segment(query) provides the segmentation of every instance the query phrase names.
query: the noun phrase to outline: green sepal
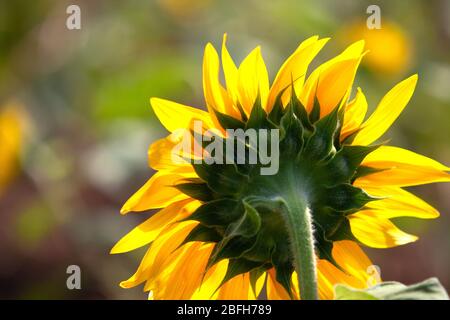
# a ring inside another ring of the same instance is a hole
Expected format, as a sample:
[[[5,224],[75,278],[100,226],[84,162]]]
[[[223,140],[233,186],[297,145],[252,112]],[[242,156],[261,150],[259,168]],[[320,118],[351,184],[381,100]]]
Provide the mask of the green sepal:
[[[226,283],[226,282],[239,275],[256,270],[262,266],[263,264],[259,262],[250,261],[242,258],[238,258],[240,259],[230,259],[228,263],[227,271],[225,275],[217,289],[216,288],[215,292],[222,287],[222,285]]]
[[[230,224],[227,231],[227,235],[232,236],[242,236],[248,238],[255,236],[258,232],[261,226],[261,218],[257,210],[245,201],[243,201],[244,209],[244,215],[237,221]]]
[[[354,175],[352,179],[352,181],[357,180],[355,179],[359,178],[372,174],[388,170],[391,168],[375,168],[367,166],[359,166]]]
[[[290,105],[294,113],[297,117],[302,123],[304,128],[310,131],[314,131],[314,127],[311,122],[305,107],[303,105],[299,99],[293,97],[291,100],[291,104]]]
[[[334,157],[327,162],[324,168],[331,181],[332,181],[336,184],[351,180],[355,175],[361,163],[367,155],[376,150],[380,145],[370,146],[349,146],[345,145],[336,153]]]
[[[189,242],[198,241],[209,243],[213,242],[214,243],[218,242],[222,239],[222,235],[213,228],[207,227],[201,224],[200,224],[195,227],[190,232],[179,246],[180,247]]]
[[[207,183],[210,188],[214,191],[223,195],[235,195],[240,193],[241,189],[247,185],[249,181],[248,176],[244,175],[236,169],[236,165],[232,164],[208,164],[204,163],[198,164],[192,164],[195,171],[200,178]]]
[[[281,119],[280,132],[280,150],[283,150],[283,154],[286,156],[294,156],[302,152],[303,144],[303,126],[301,122],[294,113],[291,105],[287,105],[285,113]]]
[[[289,259],[280,259],[279,255],[274,254],[272,258],[272,263],[274,266],[276,273],[276,280],[282,285],[289,295],[292,300],[294,297],[292,290],[292,275],[294,271],[293,262]]]
[[[269,269],[270,269],[271,265],[266,263],[266,264],[263,265],[250,271],[249,276],[250,274],[250,284],[254,294],[256,298],[258,298],[256,290],[256,285],[259,278]],[[265,283],[265,278],[264,281]]]
[[[320,119],[320,104],[317,97],[315,95],[314,100],[314,101],[312,109],[310,112],[309,117],[311,123],[314,124]]]
[[[351,231],[351,227],[348,219],[346,218],[341,220],[339,224],[334,230],[335,231],[326,235],[326,238],[330,240],[335,241],[349,240],[354,241],[360,243],[356,238]]]
[[[233,223],[243,215],[244,211],[243,207],[239,205],[238,201],[231,199],[224,198],[211,201],[203,204],[192,213],[186,220],[195,220],[208,227],[221,227],[226,226]]]
[[[248,120],[246,124],[245,129],[272,129],[277,127],[270,120],[269,122],[268,116],[266,112],[262,107],[261,104],[261,100],[259,96],[259,94],[257,98],[258,99],[256,99],[252,109]]]
[[[366,204],[371,201],[377,200],[377,198],[374,198],[369,195],[363,190],[352,185],[348,184],[341,184],[339,185],[325,188],[322,194],[321,201],[322,205],[330,207],[337,211],[344,212],[353,211],[353,210],[362,208]]]
[[[319,161],[326,159],[335,154],[336,150],[334,144],[334,139],[336,131],[336,127],[338,122],[338,108],[335,109],[315,123],[315,130],[311,136],[307,141],[305,146],[304,153],[309,159],[315,159]]]
[[[236,237],[224,236],[216,245],[213,250],[210,256],[207,264],[206,269],[207,270],[215,264],[220,261],[224,259],[236,259],[241,257],[245,251],[251,248],[254,244],[256,240],[256,237],[252,238]]]
[[[345,107],[339,108],[338,111],[338,118],[337,127],[335,133],[334,140],[334,144],[336,149],[340,149],[342,145],[340,139],[341,141],[341,131],[343,126],[345,113]],[[337,105],[340,106],[341,106],[342,102],[342,101]]]
[[[182,183],[175,185],[175,188],[187,195],[193,198],[201,201],[206,202],[210,201],[214,199],[214,195],[213,191],[209,188],[207,184],[203,182],[199,179],[192,179],[192,182],[188,182]]]
[[[277,97],[271,110],[267,116],[268,120],[275,124],[280,123],[280,121],[284,113],[283,109],[284,109],[282,102],[282,93],[284,93],[284,89],[281,93],[279,93]]]
[[[332,254],[333,245],[333,241],[328,240],[325,235],[325,231],[320,227],[316,225],[316,230],[315,235],[316,241],[321,243],[321,245],[317,247],[316,248],[317,254],[319,258],[319,259],[323,259],[328,261],[329,262],[338,269],[347,274],[349,273],[341,266],[337,263]]]
[[[216,117],[220,125],[225,129],[244,129],[245,127],[245,123],[240,120],[235,118],[231,116],[220,112],[214,109]]]

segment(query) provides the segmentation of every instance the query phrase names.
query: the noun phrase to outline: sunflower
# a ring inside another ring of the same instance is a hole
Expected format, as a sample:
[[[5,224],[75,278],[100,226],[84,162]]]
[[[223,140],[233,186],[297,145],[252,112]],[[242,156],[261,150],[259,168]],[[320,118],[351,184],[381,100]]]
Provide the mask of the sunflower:
[[[221,56],[226,88],[219,81],[219,55],[210,43],[206,45],[203,63],[203,85],[207,111],[154,97],[150,101],[156,116],[171,134],[151,144],[148,154],[150,167],[157,171],[124,205],[120,213],[161,209],[121,239],[110,253],[123,253],[144,246],[148,248],[135,274],[119,285],[125,289],[145,283],[144,289],[152,299],[257,299],[264,292],[268,299],[333,299],[333,285],[341,283],[357,288],[366,288],[372,279],[367,270],[372,264],[360,247],[388,248],[412,242],[418,238],[397,228],[390,218],[405,216],[427,219],[438,217],[438,213],[433,207],[402,188],[426,183],[450,181],[449,168],[429,158],[404,149],[384,144],[375,144],[400,114],[412,96],[418,77],[414,75],[396,85],[382,98],[374,112],[366,120],[367,102],[362,90],[358,88],[353,99],[349,98],[357,69],[364,54],[364,41],[355,42],[337,56],[319,66],[306,77],[308,66],[328,40],[315,36],[305,40],[283,64],[271,85],[260,48],[255,48],[237,68],[228,51],[224,34]],[[279,169],[275,175],[260,175],[261,164],[209,164],[197,161],[199,154],[182,152],[176,147],[187,136],[178,129],[195,136],[195,121],[202,121],[202,134],[207,129],[216,129],[227,141],[227,129],[279,129]]]

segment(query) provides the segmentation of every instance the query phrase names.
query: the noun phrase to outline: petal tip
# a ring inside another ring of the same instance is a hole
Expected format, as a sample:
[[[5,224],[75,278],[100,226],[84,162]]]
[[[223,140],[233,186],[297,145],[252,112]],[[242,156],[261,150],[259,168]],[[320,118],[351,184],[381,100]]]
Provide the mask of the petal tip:
[[[130,212],[131,211],[129,207],[125,204],[120,210],[120,214],[124,215]]]

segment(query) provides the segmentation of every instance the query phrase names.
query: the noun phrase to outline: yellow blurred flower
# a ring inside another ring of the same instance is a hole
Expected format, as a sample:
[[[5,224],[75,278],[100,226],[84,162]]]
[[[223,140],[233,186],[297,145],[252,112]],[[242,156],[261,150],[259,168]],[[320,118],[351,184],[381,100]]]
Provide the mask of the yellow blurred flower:
[[[207,7],[211,4],[213,0],[158,0],[161,8],[170,15],[178,19],[182,19],[194,16],[197,13],[201,11]]]
[[[368,29],[365,21],[361,21],[355,22],[345,27],[341,32],[343,41],[355,41],[359,39],[364,39],[366,44],[366,49],[369,51],[362,62],[375,73],[386,75],[400,75],[406,71],[412,62],[414,51],[411,41],[405,31],[399,25],[382,19],[381,29]]]
[[[271,85],[260,47],[255,48],[237,67],[228,51],[224,35],[221,57],[226,87],[219,81],[220,61],[218,53],[210,43],[206,45],[203,63],[203,85],[207,111],[158,98],[150,100],[156,115],[171,134],[151,145],[148,153],[150,166],[157,171],[123,206],[121,212],[161,210],[122,238],[110,253],[124,253],[143,246],[149,246],[135,274],[121,284],[125,289],[145,283],[144,289],[153,299],[256,299],[265,285],[268,299],[314,298],[333,299],[333,285],[340,283],[363,289],[378,278],[367,272],[372,264],[361,248],[360,244],[375,248],[389,248],[416,241],[418,237],[401,231],[390,219],[405,216],[427,219],[438,217],[439,213],[425,202],[402,188],[408,186],[450,181],[449,168],[429,158],[398,147],[372,144],[385,133],[407,105],[414,92],[418,77],[413,75],[394,86],[381,100],[374,112],[366,120],[367,102],[363,92],[359,87],[353,100],[347,101],[358,67],[364,54],[364,41],[356,41],[337,56],[319,66],[306,78],[308,66],[328,40],[314,36],[301,43],[293,54],[284,62]],[[218,164],[179,162],[174,159],[198,158],[199,154],[186,154],[175,148],[183,137],[177,129],[185,129],[190,134],[195,131],[194,120],[202,121],[205,130],[213,128],[222,133],[226,139],[232,139],[225,130],[235,128],[280,128],[280,164],[278,173],[270,176],[261,175],[257,165],[228,163]]]
[[[0,196],[16,174],[18,167],[18,159],[20,151],[22,138],[21,113],[19,104],[11,103],[6,105],[3,109],[0,109]]]

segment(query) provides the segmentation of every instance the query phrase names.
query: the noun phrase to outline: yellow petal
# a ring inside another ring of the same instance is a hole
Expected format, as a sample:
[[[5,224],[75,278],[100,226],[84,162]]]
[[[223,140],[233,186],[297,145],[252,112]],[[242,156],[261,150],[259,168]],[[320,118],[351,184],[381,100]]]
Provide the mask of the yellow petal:
[[[219,293],[218,298],[220,300],[254,300],[255,298],[253,291],[250,285],[250,280],[249,273],[244,273],[246,274],[241,274],[234,277],[228,281],[219,289]]]
[[[188,205],[194,200],[188,199],[187,200],[179,201],[172,204],[161,210],[135,228],[118,241],[111,251],[112,254],[122,253],[130,251],[143,246],[153,241],[167,225],[177,220],[183,219],[192,213],[201,203],[196,200],[197,206]]]
[[[210,128],[214,128],[214,125],[209,114],[202,110],[195,108],[176,103],[168,100],[157,98],[151,98],[150,102],[156,115],[165,128],[170,132],[172,132],[178,129],[186,128],[190,128],[193,120],[198,120],[202,122],[204,126]]]
[[[190,299],[194,293],[200,286],[203,274],[214,244],[205,244],[201,242],[193,242],[186,245],[185,246],[189,248],[183,252],[180,259],[178,259],[174,267],[171,271],[166,273],[167,277],[164,278],[158,290],[154,288],[155,299],[173,300]]]
[[[317,263],[318,279],[318,284],[319,298],[325,300],[334,299],[334,286],[337,284],[345,284],[357,288],[364,288],[365,284],[355,277],[345,273],[326,260],[319,259]]]
[[[150,246],[140,264],[136,272],[128,279],[120,283],[121,288],[130,288],[138,285],[146,281],[148,282],[152,280],[152,270],[154,275],[156,269],[160,273],[162,263],[172,262],[167,259],[174,250],[178,247],[188,234],[199,222],[187,221],[180,223],[175,223],[167,226]],[[148,291],[150,289],[144,289],[144,291]]]
[[[276,274],[274,269],[273,268],[268,272],[267,279],[267,296],[269,300],[290,300],[290,296],[289,295],[282,285],[276,280]]]
[[[437,161],[422,155],[416,153],[409,150],[397,147],[391,146],[381,146],[375,150],[365,157],[362,163],[362,165],[368,166],[376,168],[386,168],[383,166],[387,163],[391,163],[391,167],[396,167],[403,164],[407,164],[416,166],[425,167],[439,171],[450,171],[450,168],[442,164]]]
[[[139,266],[137,270],[130,278],[126,280],[121,282],[120,285],[123,288],[131,288],[140,284],[146,281],[148,268],[150,264],[150,248],[149,248],[141,261]]]
[[[287,59],[281,67],[270,89],[266,111],[270,112],[277,97],[281,91],[287,89],[283,95],[283,103],[285,104],[289,101],[292,91],[290,87],[293,81],[295,85],[294,88],[302,88],[307,70],[309,65],[314,58],[323,47],[329,39],[322,39],[318,41],[318,37],[314,36],[309,38],[301,43],[294,53]]]
[[[408,150],[400,148],[388,146],[382,146],[368,155],[361,164],[365,166],[378,169],[385,169],[383,171],[370,174],[357,179],[355,183],[362,186],[369,185],[402,186],[411,186],[436,182],[450,182],[450,175],[446,172],[449,168],[436,161]]]
[[[369,175],[358,178],[355,182],[359,185],[364,186],[368,185],[389,186],[405,187],[438,182],[450,182],[450,174],[440,171],[423,167],[405,164],[404,164],[379,172],[373,173]],[[388,169],[393,163],[385,162],[387,163],[378,163]]]
[[[333,243],[332,255],[338,265],[359,281],[360,288],[364,288],[366,286],[368,278],[371,276],[368,272],[368,268],[373,264],[358,244],[353,241],[343,240],[345,241],[337,241]]]
[[[207,107],[212,119],[215,124],[216,128],[221,128],[216,118],[214,110],[237,117],[239,116],[239,112],[235,107],[232,100],[228,94],[227,90],[224,89],[220,83],[219,78],[220,64],[217,52],[210,42],[208,43],[205,48],[203,64],[203,86],[205,99]],[[224,40],[225,42],[226,36],[225,35]]]
[[[185,221],[183,222],[170,224],[165,228],[151,244],[149,254],[148,261],[149,261],[146,273],[146,278],[147,282],[144,288],[145,291],[154,289],[159,277],[163,276],[165,271],[169,272],[170,270],[169,266],[178,259],[181,258],[179,253],[183,250],[187,250],[190,246],[183,246],[178,248],[187,236],[198,223],[197,221]]]
[[[348,135],[354,132],[359,128],[365,117],[367,111],[368,105],[366,98],[360,87],[358,87],[356,96],[351,102],[346,105],[345,110],[343,125],[341,131],[341,139],[345,139]]]
[[[121,213],[124,214],[133,211],[142,211],[165,207],[175,202],[189,198],[189,197],[176,189],[174,185],[186,178],[196,177],[196,174],[176,174],[160,171],[155,174],[134,194],[130,197],[121,209]]]
[[[318,96],[320,82],[323,83],[320,90],[320,94],[322,101],[318,100],[324,105],[320,115],[328,114],[330,108],[335,107],[340,100],[347,94],[351,87],[355,73],[360,61],[364,47],[364,41],[359,41],[354,43],[347,48],[340,54],[332,59],[324,63],[314,70],[308,78],[299,96],[300,100],[307,110],[307,111],[311,111],[316,96]],[[344,78],[339,80],[339,83],[333,86],[332,92],[328,95],[327,94],[325,85],[330,82],[331,79],[336,77],[340,69],[343,73]],[[334,106],[329,105],[334,104]]]
[[[382,136],[397,118],[403,110],[409,101],[415,89],[418,78],[417,74],[404,80],[391,89],[381,100],[376,109],[368,119],[362,126],[362,128],[355,138],[352,144],[357,145],[368,145],[370,144]]]
[[[319,78],[316,93],[320,106],[320,117],[323,117],[328,114],[339,105],[351,88],[356,74],[356,71],[361,61],[361,57],[358,58],[339,61],[333,64],[322,73]]]
[[[228,260],[224,259],[217,263],[209,269],[205,276],[204,280],[198,289],[193,295],[191,299],[201,300],[216,299],[219,293],[220,292],[215,290],[219,287],[226,273],[228,266]]]
[[[238,73],[238,93],[239,101],[247,115],[249,115],[258,96],[259,95],[261,99],[261,104],[264,109],[265,107],[269,90],[269,82],[267,70],[263,59],[261,53],[260,47],[257,47],[244,59],[239,68]]]
[[[238,69],[235,64],[231,56],[228,51],[226,46],[227,34],[225,33],[223,37],[221,56],[222,60],[222,64],[225,78],[227,91],[230,98],[232,102],[232,107],[227,108],[227,113],[235,118],[240,119],[241,117],[239,111],[235,106],[237,105],[238,101]]]
[[[388,219],[377,216],[374,212],[368,210],[364,210],[349,216],[348,218],[350,222],[351,230],[354,236],[365,245],[375,248],[389,248],[405,244],[416,241],[418,237],[405,233],[399,229]]]
[[[345,273],[341,270],[337,268],[329,262],[325,260],[318,260],[318,286],[320,299],[334,299],[334,286],[339,283],[348,285],[357,288],[364,288],[368,286],[368,281],[373,279],[373,273],[369,268],[372,264],[368,258],[358,245],[352,241],[345,240],[343,241],[338,241],[333,243],[332,255],[338,265],[346,271]],[[374,282],[370,282],[374,284],[378,281],[377,276]]]
[[[431,219],[439,217],[439,212],[434,208],[424,201],[403,189],[396,187],[386,187],[388,186],[378,187],[369,185],[362,187],[367,193],[373,196],[379,197],[384,199],[369,202],[366,206],[369,208],[377,210],[377,215],[387,218],[392,218],[396,217],[407,216],[425,219]]]
[[[192,158],[192,153],[185,153],[184,150],[178,150],[177,147],[187,138],[192,140],[189,131],[179,130],[173,131],[173,133],[166,137],[156,141],[151,145],[148,151],[148,160],[149,166],[155,170],[169,171],[173,173],[192,173],[193,175],[194,170],[191,164],[185,159],[188,158]]]

